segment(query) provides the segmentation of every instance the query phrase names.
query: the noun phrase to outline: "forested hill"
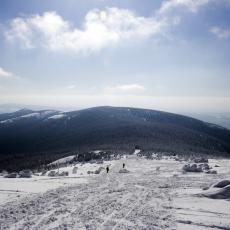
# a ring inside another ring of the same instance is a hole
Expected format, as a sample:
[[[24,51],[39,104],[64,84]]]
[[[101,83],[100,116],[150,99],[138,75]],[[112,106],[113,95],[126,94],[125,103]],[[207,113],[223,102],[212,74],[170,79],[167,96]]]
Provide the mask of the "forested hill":
[[[140,146],[144,149],[149,149],[162,151],[183,152],[192,152],[216,154],[230,154],[230,130],[189,117],[175,114],[152,110],[118,107],[96,107],[82,110],[69,112],[64,112],[49,110],[34,111],[25,109],[12,113],[0,114],[0,152],[1,156],[8,156],[16,154],[32,154],[44,151],[49,152],[67,149],[79,149],[84,147],[95,148],[127,149],[136,145]]]

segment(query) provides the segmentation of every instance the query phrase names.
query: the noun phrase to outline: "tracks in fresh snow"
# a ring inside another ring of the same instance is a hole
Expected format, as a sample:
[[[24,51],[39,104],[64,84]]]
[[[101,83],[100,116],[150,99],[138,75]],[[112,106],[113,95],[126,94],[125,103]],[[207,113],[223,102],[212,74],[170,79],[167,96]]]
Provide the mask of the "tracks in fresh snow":
[[[122,174],[118,172],[122,164],[119,160],[108,175],[104,173],[98,176],[93,176],[89,178],[89,183],[68,187],[64,187],[39,195],[35,195],[29,198],[21,200],[16,203],[9,203],[7,207],[0,208],[0,229],[28,229],[32,230],[49,229],[89,229],[96,230],[149,229],[173,229],[173,217],[170,209],[164,208],[170,206],[170,181],[166,178],[159,178],[155,171],[145,173],[139,169],[145,166],[143,161],[138,161],[138,166],[131,168],[132,173]],[[135,159],[131,159],[128,163],[129,165],[137,163]],[[162,187],[165,183],[169,186]]]

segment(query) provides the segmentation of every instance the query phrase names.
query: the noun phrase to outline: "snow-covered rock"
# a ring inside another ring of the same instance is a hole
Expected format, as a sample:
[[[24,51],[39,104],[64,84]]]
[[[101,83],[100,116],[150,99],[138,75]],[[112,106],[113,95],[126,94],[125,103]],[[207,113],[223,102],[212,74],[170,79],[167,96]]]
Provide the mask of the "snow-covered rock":
[[[45,169],[43,172],[42,170],[41,176],[45,176],[47,172]]]
[[[102,152],[101,150],[94,150],[93,152],[96,154],[98,154]]]
[[[32,171],[30,170],[23,170],[19,172],[19,177],[22,178],[31,178],[32,176]]]
[[[140,153],[142,151],[139,149],[135,149],[134,153],[132,154],[136,155]]]
[[[98,169],[94,171],[94,174],[100,174],[100,169],[99,171]]]
[[[210,170],[212,168],[206,163],[202,164],[200,164],[200,168],[201,166],[203,170]]]
[[[52,170],[52,172],[51,170],[48,174],[49,177],[54,177],[58,175],[56,172]]]
[[[8,174],[9,173],[5,170],[1,170],[3,171],[0,173],[1,176],[4,176]]]
[[[96,174],[100,174],[103,169],[104,171],[104,167],[99,167],[99,169],[95,170],[94,174],[95,173]]]
[[[222,180],[212,185],[212,187],[221,188],[225,187],[226,186],[230,185],[230,180]]]
[[[75,166],[72,171],[72,174],[77,174],[78,167]]]
[[[16,173],[10,173],[8,174],[7,174],[3,177],[6,178],[15,178],[19,175]]]
[[[91,170],[87,171],[87,174],[91,175],[89,174],[94,174],[94,171],[89,171]]]
[[[215,170],[209,170],[204,173],[211,174],[217,174],[217,171]]]
[[[206,163],[202,163],[200,164],[187,164],[183,166],[183,171],[186,172],[204,172],[210,174],[214,174],[218,173],[214,170],[211,170],[211,167]]]
[[[196,164],[189,165],[191,164],[187,164],[183,166],[183,171],[188,172],[203,172],[203,170],[201,166]]]
[[[60,173],[59,172],[58,176],[68,176],[70,174],[66,171],[64,171]]]
[[[128,173],[130,172],[126,169],[121,169],[120,168],[119,173]]]
[[[214,199],[230,199],[230,185],[228,185],[224,187],[217,190],[208,191],[202,194],[203,196]]]

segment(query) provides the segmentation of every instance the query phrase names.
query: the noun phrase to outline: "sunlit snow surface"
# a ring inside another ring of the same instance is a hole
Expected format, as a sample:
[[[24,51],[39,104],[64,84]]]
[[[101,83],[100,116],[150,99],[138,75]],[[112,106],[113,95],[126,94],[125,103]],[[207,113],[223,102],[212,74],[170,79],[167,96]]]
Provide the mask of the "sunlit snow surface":
[[[33,117],[39,117],[40,115],[40,113],[36,112],[32,113],[26,115],[20,116],[20,118],[24,118]]]
[[[221,167],[215,168],[219,174],[213,175],[202,173],[182,173],[181,169],[186,162],[173,161],[173,159],[149,160],[134,155],[115,161],[106,162],[102,164],[77,164],[77,174],[72,174],[73,166],[59,169],[59,171],[69,171],[69,177],[52,178],[45,176],[37,176],[27,179],[12,179],[0,178],[0,195],[1,199],[0,216],[0,229],[107,229],[181,229],[185,230],[194,229],[230,229],[230,200],[215,200],[195,195],[203,193],[203,188],[222,179],[230,179],[230,160],[211,160],[210,164],[213,168],[216,164]],[[100,175],[88,175],[87,171],[93,171],[101,167],[105,167],[110,164],[110,170],[107,175],[104,169]],[[118,173],[124,162],[129,173]]]
[[[74,159],[75,157],[75,155],[70,156],[66,157],[65,157],[57,160],[49,164],[52,165],[59,164],[68,163]]]
[[[60,113],[62,114],[57,114],[50,117],[47,119],[60,119],[65,117],[67,115]]]

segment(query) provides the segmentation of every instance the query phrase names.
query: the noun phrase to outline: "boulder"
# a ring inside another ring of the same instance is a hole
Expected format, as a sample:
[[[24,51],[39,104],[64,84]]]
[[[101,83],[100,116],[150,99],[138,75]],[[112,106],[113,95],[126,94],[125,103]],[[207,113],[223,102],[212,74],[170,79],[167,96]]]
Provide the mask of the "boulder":
[[[94,174],[100,174],[101,171],[98,169],[94,171]]]
[[[203,196],[214,199],[230,199],[230,185],[228,185],[224,187],[214,191],[209,191],[202,194],[202,196]]]
[[[202,167],[203,170],[208,170],[212,168],[206,163],[203,164],[201,164],[200,167]]]
[[[182,171],[189,172],[203,172],[202,166],[195,164],[189,165],[191,164],[187,164],[185,165],[184,165],[182,169],[184,170]]]
[[[213,185],[212,187],[221,188],[225,187],[229,185],[230,185],[230,180],[222,180],[214,184]]]
[[[45,169],[43,172],[42,170],[41,176],[45,176],[47,172]]]
[[[120,168],[119,173],[128,173],[130,172],[126,169],[121,169]]]
[[[59,172],[58,176],[68,176],[69,174],[69,172],[68,171],[64,171],[60,173]]]
[[[211,174],[217,174],[217,171],[215,170],[209,170],[204,173]]]
[[[30,170],[23,170],[19,172],[19,177],[22,178],[31,178],[32,176],[32,171]]]
[[[207,186],[203,188],[201,189],[203,190],[207,190],[211,187]]]
[[[78,167],[75,166],[72,171],[72,174],[77,174]]]
[[[206,163],[202,163],[200,164],[188,164],[184,165],[183,170],[185,172],[205,172],[210,174],[214,174],[218,173],[214,170],[211,170],[211,167]]]
[[[104,167],[100,167],[96,170],[95,171],[94,173],[96,174],[100,174],[103,169],[104,171]]]
[[[16,173],[10,173],[8,174],[7,174],[3,177],[6,178],[15,178],[19,175]]]
[[[87,174],[91,175],[89,174],[94,174],[94,172],[92,171],[87,171]]]
[[[8,174],[9,173],[5,170],[2,170],[1,175],[4,176]]]
[[[179,162],[183,161],[183,159],[179,157],[175,157],[174,159],[175,161],[179,161]]]
[[[59,174],[54,171],[50,171],[48,174],[49,177],[54,177],[58,175]]]

